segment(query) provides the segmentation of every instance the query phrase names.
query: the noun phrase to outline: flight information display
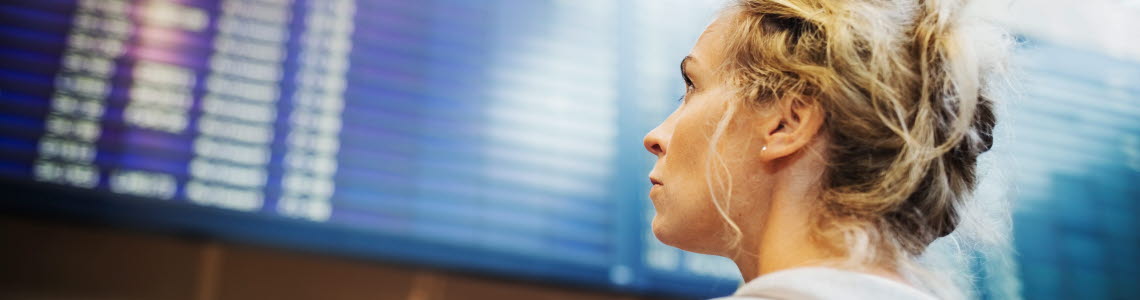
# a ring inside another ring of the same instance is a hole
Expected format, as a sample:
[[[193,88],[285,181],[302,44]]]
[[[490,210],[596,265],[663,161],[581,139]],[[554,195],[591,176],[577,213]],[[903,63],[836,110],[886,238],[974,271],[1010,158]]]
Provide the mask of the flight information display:
[[[256,218],[255,230],[231,230],[214,218],[189,218],[172,229],[251,237],[280,228],[319,228],[312,231],[276,232],[266,242],[279,240],[320,250],[542,278],[602,285],[617,289],[696,297],[724,296],[732,291],[740,279],[728,262],[680,252],[656,242],[647,229],[651,211],[635,190],[647,188],[643,170],[632,171],[620,144],[639,143],[641,138],[624,132],[622,119],[637,113],[619,102],[623,47],[617,1],[175,0],[41,0],[3,2],[0,12],[0,178],[144,201],[126,217],[165,214],[175,220],[178,209],[150,212],[147,205],[213,211],[235,225]]]

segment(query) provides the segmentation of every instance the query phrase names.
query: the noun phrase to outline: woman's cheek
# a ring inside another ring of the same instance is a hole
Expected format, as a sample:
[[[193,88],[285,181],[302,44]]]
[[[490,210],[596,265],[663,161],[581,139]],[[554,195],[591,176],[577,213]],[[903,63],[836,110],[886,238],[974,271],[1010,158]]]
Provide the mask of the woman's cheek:
[[[667,155],[668,162],[672,164],[677,174],[686,176],[688,181],[704,173],[702,165],[704,161],[708,147],[709,139],[715,128],[716,120],[711,119],[706,108],[700,102],[694,101],[683,111],[679,117],[671,139],[670,147],[673,151]]]

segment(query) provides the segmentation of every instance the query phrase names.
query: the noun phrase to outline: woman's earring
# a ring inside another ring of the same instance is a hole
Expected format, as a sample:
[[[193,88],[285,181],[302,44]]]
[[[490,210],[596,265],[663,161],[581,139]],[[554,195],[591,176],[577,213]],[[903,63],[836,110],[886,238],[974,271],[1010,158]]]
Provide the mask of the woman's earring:
[[[764,152],[762,151],[766,151],[767,147],[766,144],[764,147],[763,145],[761,151]]]

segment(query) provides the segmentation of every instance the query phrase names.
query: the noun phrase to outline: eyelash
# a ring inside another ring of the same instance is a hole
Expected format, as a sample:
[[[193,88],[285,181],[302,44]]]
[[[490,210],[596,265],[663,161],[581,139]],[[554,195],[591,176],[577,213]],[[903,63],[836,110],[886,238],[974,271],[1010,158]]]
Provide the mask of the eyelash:
[[[684,101],[690,92],[695,88],[690,79],[682,75],[684,81],[685,89],[684,93],[679,97],[678,102],[684,102]]]

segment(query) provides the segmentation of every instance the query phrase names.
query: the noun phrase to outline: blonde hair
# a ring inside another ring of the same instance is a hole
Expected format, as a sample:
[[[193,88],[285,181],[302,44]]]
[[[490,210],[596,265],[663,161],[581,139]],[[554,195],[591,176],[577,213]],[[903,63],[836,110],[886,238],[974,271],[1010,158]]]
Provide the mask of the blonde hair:
[[[816,241],[838,255],[849,258],[854,264],[902,268],[908,266],[936,239],[954,231],[959,222],[960,212],[977,184],[976,158],[992,146],[996,121],[991,84],[1004,66],[1004,55],[1011,41],[1007,35],[982,21],[966,15],[966,1],[946,0],[739,0],[726,11],[729,18],[724,71],[745,105],[759,107],[815,101],[827,113],[821,134],[829,140],[823,154],[829,164],[822,178],[823,192],[811,230]],[[726,204],[732,187],[720,182],[720,196],[713,192],[713,202],[739,240],[740,229],[728,217]],[[724,181],[723,161],[713,157],[709,163],[710,180]],[[737,110],[732,108],[719,125],[713,139],[722,135],[726,123]]]

